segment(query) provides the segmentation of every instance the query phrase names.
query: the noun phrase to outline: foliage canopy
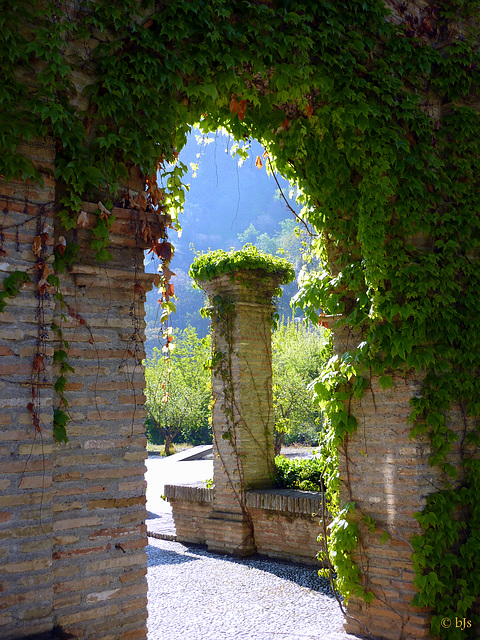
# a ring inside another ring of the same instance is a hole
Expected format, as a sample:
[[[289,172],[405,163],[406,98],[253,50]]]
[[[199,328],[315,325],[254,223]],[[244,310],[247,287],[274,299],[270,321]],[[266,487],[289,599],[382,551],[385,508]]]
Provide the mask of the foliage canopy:
[[[91,0],[78,4],[5,0],[1,17],[0,174],[7,178],[40,179],[39,171],[21,152],[24,141],[49,138],[56,141],[55,179],[62,189],[58,215],[66,229],[77,227],[82,200],[106,194],[115,205],[132,166],[137,164],[152,184],[150,207],[170,212],[175,227],[184,199],[183,166],[174,161],[191,125],[197,121],[205,132],[224,127],[246,146],[253,135],[265,145],[275,168],[300,187],[304,215],[320,236],[315,250],[325,266],[306,277],[298,300],[316,323],[319,309],[344,316],[343,322],[363,335],[361,345],[344,360],[331,361],[328,375],[318,382],[316,394],[329,405],[332,446],[357,427],[338,394],[341,383],[352,394],[361,394],[364,371],[372,371],[387,387],[400,372],[425,371],[422,395],[412,399],[412,435],[429,434],[433,464],[439,465],[464,488],[458,495],[446,478],[445,489],[453,500],[473,504],[475,488],[467,469],[454,469],[446,460],[456,438],[446,417],[454,405],[468,417],[465,441],[478,448],[480,404],[480,272],[478,264],[480,242],[479,99],[480,60],[478,27],[480,4],[477,0],[451,0],[426,6],[377,0],[297,1],[168,0],[158,3],[148,0]],[[420,575],[441,573],[447,558],[475,597],[480,588],[457,554],[430,555],[425,540],[416,550]],[[444,612],[465,607],[469,601],[451,579],[448,589],[428,589],[418,581],[423,603]],[[90,245],[99,260],[107,260],[110,219],[99,214]],[[426,509],[454,527],[450,512],[433,501]],[[167,264],[173,251],[165,242],[155,245]],[[2,299],[16,293],[19,276]],[[161,191],[154,184],[158,169]],[[421,520],[428,531],[433,525]]]

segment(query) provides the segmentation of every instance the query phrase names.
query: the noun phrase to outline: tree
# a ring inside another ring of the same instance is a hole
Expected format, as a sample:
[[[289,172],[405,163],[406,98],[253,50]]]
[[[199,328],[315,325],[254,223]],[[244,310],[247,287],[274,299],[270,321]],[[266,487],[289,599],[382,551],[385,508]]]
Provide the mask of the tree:
[[[200,340],[194,328],[188,327],[178,332],[175,342],[175,348],[169,358],[155,347],[152,358],[146,360],[146,429],[148,439],[155,443],[163,443],[166,456],[171,453],[173,441],[179,436],[190,442],[200,439],[204,441],[212,439],[209,424],[211,390],[210,389],[210,371],[204,366],[210,355],[210,336]]]
[[[275,421],[275,454],[279,454],[282,446],[286,441],[293,442],[301,440],[314,443],[318,440],[322,422],[321,413],[313,403],[313,393],[307,387],[318,375],[330,352],[330,341],[324,328],[289,319],[278,327],[272,337],[273,402]]]

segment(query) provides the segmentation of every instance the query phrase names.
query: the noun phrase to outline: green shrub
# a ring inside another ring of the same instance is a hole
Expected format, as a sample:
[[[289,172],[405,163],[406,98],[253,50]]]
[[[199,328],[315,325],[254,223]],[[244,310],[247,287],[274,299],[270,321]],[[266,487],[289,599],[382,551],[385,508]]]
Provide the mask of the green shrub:
[[[315,457],[308,459],[289,459],[284,456],[280,455],[275,458],[276,471],[275,486],[279,488],[291,488],[308,491],[323,491],[322,464],[320,460]]]

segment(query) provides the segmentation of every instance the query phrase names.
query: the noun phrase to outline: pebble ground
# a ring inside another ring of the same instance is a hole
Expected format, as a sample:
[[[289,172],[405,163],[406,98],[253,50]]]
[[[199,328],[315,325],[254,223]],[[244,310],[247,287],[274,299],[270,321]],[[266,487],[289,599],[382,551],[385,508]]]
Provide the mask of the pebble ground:
[[[210,553],[204,547],[187,545],[176,542],[149,538],[149,566],[148,571],[149,593],[148,601],[149,613],[148,640],[358,640],[343,631],[343,616],[330,588],[328,581],[319,577],[315,568],[259,557],[240,559]]]

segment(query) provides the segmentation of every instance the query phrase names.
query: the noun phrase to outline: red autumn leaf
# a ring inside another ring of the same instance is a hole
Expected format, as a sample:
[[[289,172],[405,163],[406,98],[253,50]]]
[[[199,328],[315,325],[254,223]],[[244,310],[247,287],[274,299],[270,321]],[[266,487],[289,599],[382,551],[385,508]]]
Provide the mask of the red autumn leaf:
[[[152,250],[158,257],[167,262],[171,261],[172,255],[172,245],[167,242],[157,242],[152,245]]]
[[[240,107],[238,111],[238,116],[241,121],[243,120],[246,112],[246,108],[247,100],[246,101],[245,99],[240,101]]]
[[[278,128],[276,129],[275,134],[279,133],[279,132],[287,130],[289,128],[290,124],[289,120],[286,117],[284,120]]]
[[[168,337],[167,335],[167,342],[170,343],[173,341],[173,337],[169,335]]]
[[[145,290],[141,284],[137,282],[138,283],[135,283],[134,289],[135,293],[142,295],[145,293]]]
[[[307,108],[306,106],[306,114],[308,118],[311,118],[313,114],[313,106],[311,104],[308,104]]]
[[[143,26],[145,29],[149,29],[153,24],[153,19],[150,19],[145,22]]]
[[[59,239],[58,243],[55,248],[55,249],[59,254],[63,256],[65,252],[66,246],[66,240],[64,236],[60,236]]]
[[[236,99],[234,94],[232,93],[229,109],[230,108],[230,113],[237,114],[240,120],[243,120],[246,111],[247,99],[242,99],[239,103]]]
[[[40,371],[44,369],[44,364],[43,357],[39,354],[35,356],[32,370],[34,375],[38,373]]]
[[[80,323],[80,325],[86,325],[86,322],[80,314],[76,313],[71,307],[68,308],[70,316]]]
[[[173,296],[174,294],[174,285],[170,283],[169,283],[166,288],[166,294],[169,296]]]
[[[263,166],[262,160],[260,156],[258,156],[257,155],[255,164],[256,168],[261,169]]]
[[[32,413],[34,412],[34,409],[35,407],[33,402],[31,402],[27,404],[27,410]]]

